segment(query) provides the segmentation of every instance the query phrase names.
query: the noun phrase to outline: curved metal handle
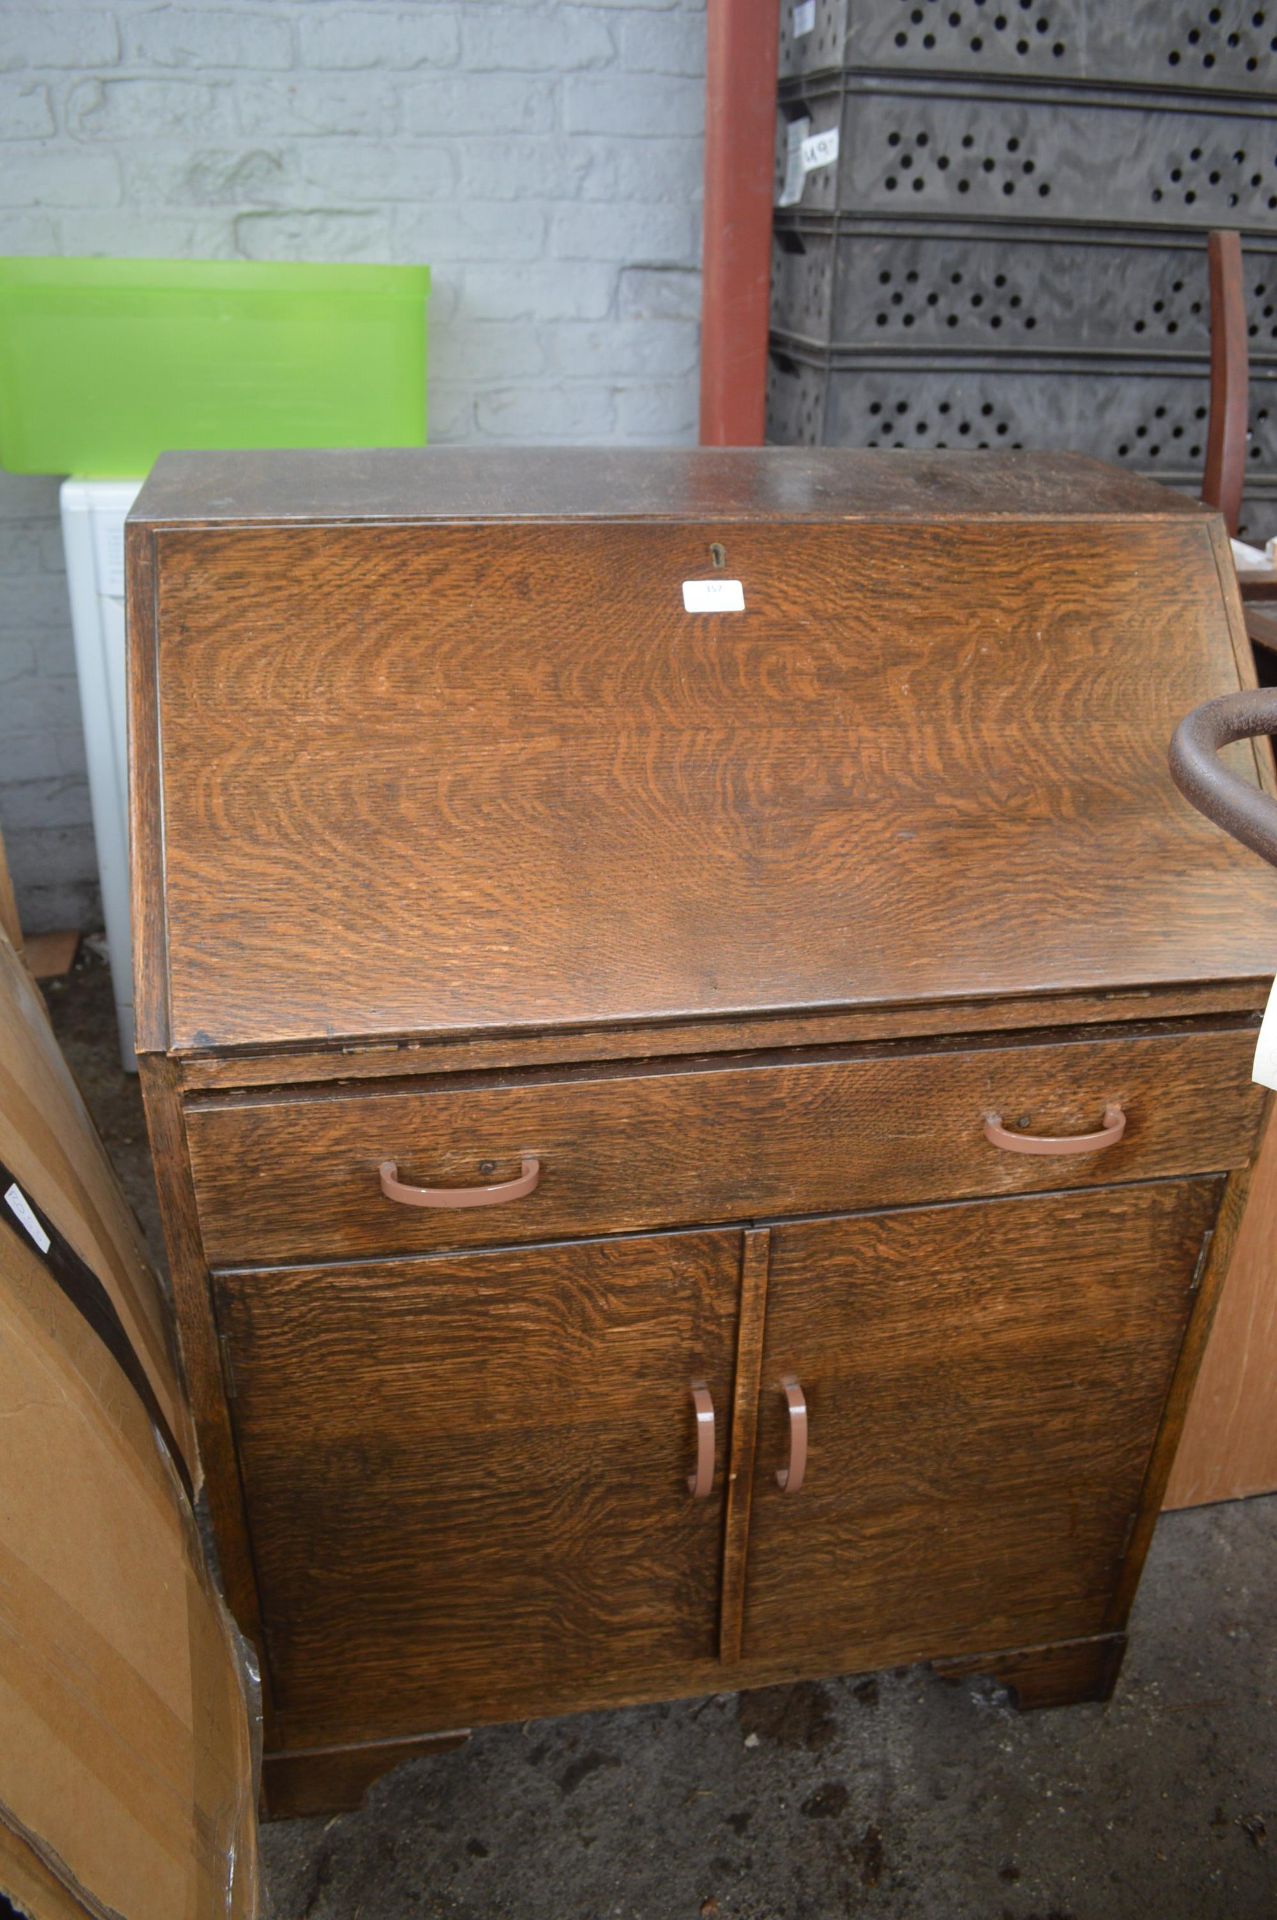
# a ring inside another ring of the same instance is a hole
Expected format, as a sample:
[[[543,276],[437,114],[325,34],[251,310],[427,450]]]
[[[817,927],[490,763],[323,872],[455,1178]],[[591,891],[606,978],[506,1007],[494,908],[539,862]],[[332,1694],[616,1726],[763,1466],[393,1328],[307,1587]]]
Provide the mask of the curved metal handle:
[[[708,1497],[712,1490],[715,1467],[715,1418],[711,1395],[705,1383],[696,1383],[690,1388],[696,1424],[696,1469],[687,1478],[688,1489],[693,1498],[700,1499]]]
[[[379,1170],[381,1190],[386,1198],[403,1205],[425,1208],[455,1209],[505,1204],[525,1197],[537,1187],[540,1174],[540,1160],[530,1156],[523,1156],[521,1175],[508,1181],[488,1186],[460,1188],[427,1188],[403,1183],[399,1180],[397,1162],[390,1160],[381,1163]]]
[[[1120,1141],[1126,1129],[1126,1115],[1120,1104],[1111,1103],[1104,1109],[1102,1129],[1088,1134],[1071,1136],[1039,1136],[1014,1133],[1003,1126],[1001,1114],[995,1113],[986,1114],[984,1125],[985,1136],[994,1147],[1023,1154],[1050,1155],[1074,1155],[1098,1152]]]
[[[805,1477],[808,1446],[808,1412],[804,1394],[797,1380],[790,1377],[781,1380],[780,1385],[786,1396],[789,1425],[789,1450],[787,1467],[777,1470],[776,1479],[779,1488],[790,1495],[800,1492]]]
[[[1273,864],[1277,864],[1277,801],[1227,770],[1217,757],[1221,748],[1238,739],[1277,734],[1277,689],[1253,689],[1216,698],[1193,711],[1179,724],[1171,743],[1169,758],[1171,775],[1180,791],[1193,806],[1237,840]]]

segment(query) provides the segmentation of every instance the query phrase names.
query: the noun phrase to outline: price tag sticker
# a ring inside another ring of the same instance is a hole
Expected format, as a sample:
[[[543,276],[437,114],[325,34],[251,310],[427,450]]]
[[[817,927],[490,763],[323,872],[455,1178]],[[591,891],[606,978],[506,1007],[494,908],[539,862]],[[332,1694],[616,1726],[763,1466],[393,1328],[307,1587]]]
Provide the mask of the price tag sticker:
[[[1259,1032],[1252,1071],[1252,1077],[1255,1082],[1273,1090],[1277,1090],[1277,980],[1275,980],[1267,1004]]]
[[[792,10],[792,33],[795,38],[804,37],[814,30],[816,19],[816,0],[796,0]]]
[[[810,130],[811,121],[807,115],[788,122],[786,134],[786,148],[784,176],[777,204],[781,207],[797,204],[801,197],[805,175],[802,152],[803,143]]]
[[[50,1237],[45,1231],[22,1190],[13,1181],[4,1193],[4,1200],[10,1211],[20,1223],[29,1237],[41,1253],[47,1253],[51,1245]]]
[[[839,152],[839,129],[835,127],[803,138],[801,145],[801,155],[804,174],[830,165],[837,160]]]
[[[722,613],[743,611],[745,606],[742,581],[728,579],[686,580],[682,584],[684,610],[690,613]]]

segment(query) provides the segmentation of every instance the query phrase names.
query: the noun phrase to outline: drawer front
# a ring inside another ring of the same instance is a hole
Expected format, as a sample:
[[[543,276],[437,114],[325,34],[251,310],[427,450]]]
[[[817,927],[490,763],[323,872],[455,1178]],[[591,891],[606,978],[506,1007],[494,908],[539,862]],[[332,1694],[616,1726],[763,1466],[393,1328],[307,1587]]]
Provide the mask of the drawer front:
[[[639,1071],[511,1085],[324,1094],[196,1106],[186,1112],[190,1154],[208,1261],[223,1266],[403,1253],[878,1207],[1227,1170],[1245,1163],[1253,1148],[1264,1095],[1250,1080],[1254,1030],[1237,1029],[746,1065]],[[383,1195],[378,1167],[393,1160],[402,1183],[457,1190],[515,1180],[529,1156],[540,1162],[535,1188],[509,1203],[459,1208],[408,1206]],[[985,1136],[986,1115],[997,1111],[1011,1128],[1053,1137],[1094,1132],[1115,1102],[1127,1114],[1124,1137],[1102,1150],[1073,1155],[1024,1153],[996,1147]]]

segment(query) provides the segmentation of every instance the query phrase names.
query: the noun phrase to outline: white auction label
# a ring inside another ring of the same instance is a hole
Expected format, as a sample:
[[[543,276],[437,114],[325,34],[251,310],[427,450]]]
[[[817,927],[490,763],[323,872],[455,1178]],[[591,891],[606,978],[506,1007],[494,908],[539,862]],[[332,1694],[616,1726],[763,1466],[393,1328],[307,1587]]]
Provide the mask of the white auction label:
[[[1259,1032],[1252,1071],[1252,1077],[1255,1082],[1273,1090],[1277,1090],[1277,980],[1275,980],[1267,1004]]]
[[[684,609],[690,613],[722,613],[743,611],[745,606],[742,581],[730,579],[684,580],[682,587]]]
[[[802,168],[805,173],[830,165],[837,160],[839,152],[839,131],[836,127],[810,135],[802,140],[801,147]]]
[[[15,1182],[5,1192],[4,1199],[10,1210],[20,1222],[41,1253],[48,1252],[51,1242],[22,1191]]]
[[[788,123],[786,133],[786,156],[784,176],[777,203],[781,208],[797,204],[801,198],[805,174],[803,159],[803,143],[810,130],[810,116],[801,116]]]
[[[814,30],[816,17],[816,0],[798,0],[792,10],[792,33],[795,38],[806,36]]]

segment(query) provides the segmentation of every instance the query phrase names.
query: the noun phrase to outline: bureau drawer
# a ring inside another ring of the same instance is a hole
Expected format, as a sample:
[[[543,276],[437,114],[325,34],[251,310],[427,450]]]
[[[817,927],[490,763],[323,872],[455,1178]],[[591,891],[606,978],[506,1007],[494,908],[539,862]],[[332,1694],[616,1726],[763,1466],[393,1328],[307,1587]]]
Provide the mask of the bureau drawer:
[[[1254,1029],[1236,1029],[985,1047],[641,1069],[460,1087],[441,1081],[405,1089],[260,1097],[187,1109],[188,1142],[207,1259],[220,1266],[398,1253],[869,1208],[1224,1170],[1246,1163],[1253,1148],[1264,1095],[1250,1080]],[[383,1194],[379,1169],[393,1161],[400,1183],[457,1190],[515,1182],[533,1157],[539,1164],[533,1190],[499,1204],[457,1207],[406,1205]],[[1030,1153],[997,1146],[986,1137],[987,1116],[1000,1113],[1009,1129],[1050,1137],[1093,1133],[1114,1104],[1126,1114],[1125,1133],[1114,1145],[1081,1153]]]

